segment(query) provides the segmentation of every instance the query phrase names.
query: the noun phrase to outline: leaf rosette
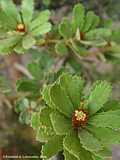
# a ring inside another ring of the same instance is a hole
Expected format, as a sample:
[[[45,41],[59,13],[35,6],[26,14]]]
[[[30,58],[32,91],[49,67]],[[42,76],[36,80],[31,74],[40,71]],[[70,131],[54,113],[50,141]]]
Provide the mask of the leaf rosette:
[[[41,37],[42,36],[51,30],[51,25],[48,21],[50,16],[50,14],[49,10],[41,11],[40,13],[34,14],[34,0],[22,0],[22,3],[20,8],[17,8],[15,4],[14,4],[12,0],[0,0],[0,31],[1,35],[0,46],[0,53],[2,54],[9,53],[12,51],[14,51],[18,53],[23,53],[27,50],[31,48],[36,44],[37,37],[39,36]]]
[[[111,148],[112,144],[119,144],[120,140],[119,132],[120,126],[120,117],[119,119],[120,111],[118,104],[116,108],[116,103],[112,103],[107,105],[108,98],[110,97],[112,88],[108,82],[104,81],[98,81],[94,83],[87,95],[83,95],[84,83],[83,79],[77,76],[73,76],[67,73],[63,73],[59,78],[53,85],[49,85],[44,88],[42,94],[43,98],[45,101],[47,106],[41,109],[40,113],[34,113],[32,120],[32,126],[37,133],[37,140],[45,143],[42,148],[42,152],[41,157],[44,159],[48,159],[57,154],[58,152],[63,151],[64,156],[66,160],[94,160],[98,159],[103,160],[103,159],[111,157]]]
[[[63,39],[58,42],[55,47],[57,53],[61,55],[66,54],[68,53],[68,49],[71,49],[73,53],[74,52],[82,56],[86,56],[89,55],[89,54],[86,48],[94,46],[98,47],[102,47],[107,45],[110,40],[112,33],[111,29],[107,28],[103,27],[105,26],[100,25],[100,18],[92,11],[86,11],[84,7],[81,3],[79,3],[74,6],[72,15],[71,19],[67,18],[63,18],[63,19],[59,25],[59,33]]]

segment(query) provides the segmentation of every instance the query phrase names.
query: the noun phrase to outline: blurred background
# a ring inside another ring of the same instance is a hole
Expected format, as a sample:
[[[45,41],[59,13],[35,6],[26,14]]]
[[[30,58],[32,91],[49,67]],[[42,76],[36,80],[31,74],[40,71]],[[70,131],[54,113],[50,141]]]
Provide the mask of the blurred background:
[[[97,62],[93,64],[86,64],[80,65],[82,64],[75,64],[71,59],[71,66],[67,64],[63,58],[59,58],[52,55],[48,55],[47,53],[44,55],[43,51],[39,50],[38,53],[34,53],[34,50],[29,50],[28,54],[22,55],[17,55],[14,53],[10,55],[6,56],[1,56],[0,59],[0,160],[3,159],[2,155],[17,155],[15,154],[24,155],[40,155],[41,144],[35,140],[35,136],[33,130],[26,124],[21,124],[20,121],[19,115],[16,111],[15,106],[15,102],[19,96],[16,92],[16,81],[23,77],[30,79],[31,75],[28,68],[27,69],[28,64],[32,61],[37,61],[41,64],[45,62],[41,69],[39,73],[43,72],[46,65],[50,66],[50,69],[44,71],[51,74],[51,70],[57,71],[59,66],[60,69],[64,69],[62,67],[60,68],[59,65],[61,66],[65,63],[64,68],[71,70],[76,73],[84,76],[87,81],[89,86],[94,80],[100,79],[105,79],[109,81],[113,84],[113,93],[112,97],[116,100],[120,98],[120,60],[114,61],[111,64],[111,61],[107,61]],[[120,0],[63,0],[57,1],[59,0],[35,0],[35,6],[36,10],[43,10],[49,8],[52,12],[51,21],[55,24],[59,23],[64,16],[69,16],[73,7],[76,3],[80,2],[85,5],[88,10],[91,9],[95,11],[100,17],[106,21],[110,20],[114,21],[112,27],[120,28]],[[13,0],[19,6],[22,0]],[[29,114],[30,110],[25,114]],[[49,61],[51,64],[46,63]]]

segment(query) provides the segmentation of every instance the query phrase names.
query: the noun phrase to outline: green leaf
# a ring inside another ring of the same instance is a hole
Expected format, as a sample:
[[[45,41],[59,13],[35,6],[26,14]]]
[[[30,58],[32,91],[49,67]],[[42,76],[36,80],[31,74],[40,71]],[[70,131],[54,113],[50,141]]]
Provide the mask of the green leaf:
[[[103,148],[105,149],[98,152],[94,152],[94,156],[95,154],[96,156],[102,158],[99,160],[103,159],[101,160],[111,159],[112,155],[112,152],[109,150],[105,148]]]
[[[17,24],[17,20],[20,20],[18,18],[18,14],[17,9],[15,5],[12,1],[13,0],[0,0],[0,6],[1,10],[0,17],[2,16],[3,19],[1,19],[0,18],[0,22],[2,20],[3,24],[5,22],[3,21],[8,21],[9,24],[8,24],[10,28],[11,29],[15,29]]]
[[[96,28],[98,25],[100,21],[100,20],[99,16],[98,16],[94,14],[93,18],[93,22],[91,28],[91,30]]]
[[[113,26],[112,27],[113,23],[113,20],[109,18],[104,21],[103,19],[103,24],[104,22],[103,26],[106,28],[112,28]]]
[[[120,42],[120,28],[116,29],[113,31],[112,32],[111,39],[119,44]]]
[[[25,111],[24,111],[20,113],[19,117],[19,121],[21,124],[25,124],[29,125],[31,121],[31,114]]]
[[[24,99],[17,101],[16,105],[15,110],[17,113],[24,111],[29,108],[29,102],[27,98],[24,98]]]
[[[68,117],[72,117],[71,116],[74,111],[74,108],[64,89],[62,89],[60,85],[55,83],[51,88],[50,90],[50,94],[51,100],[58,110],[66,116]]]
[[[22,0],[22,4],[21,9],[22,16],[24,23],[28,26],[29,25],[31,20],[32,20],[32,17],[34,9],[34,0]]]
[[[65,160],[79,160],[79,159],[75,157],[66,150],[64,148],[64,152],[63,152]]]
[[[30,62],[27,66],[27,67],[29,71],[35,79],[40,80],[41,79],[43,75],[42,76],[42,71],[40,66],[39,63],[33,62],[31,64]]]
[[[50,96],[50,90],[52,86],[50,85],[45,86],[47,85],[43,86],[42,95],[43,100],[44,99],[46,103],[49,107],[53,108],[56,107],[52,104]]]
[[[61,56],[66,55],[68,54],[68,50],[66,46],[64,41],[59,41],[55,46],[56,53],[59,55],[63,55]]]
[[[40,115],[38,112],[33,112],[31,118],[31,126],[34,130],[38,130],[40,123],[40,117],[39,119]]]
[[[41,108],[41,109],[39,117],[39,129],[37,131],[37,140],[41,141],[42,142],[48,141],[55,133],[52,126],[50,118],[50,115],[52,111],[51,108],[47,107],[45,107]]]
[[[0,40],[0,54],[6,54],[11,52],[11,50],[12,52],[14,48],[21,39],[21,36],[19,35],[12,35],[14,36],[10,36],[2,40]]]
[[[8,19],[7,15],[6,15],[2,12],[0,12],[0,34],[2,34],[7,31],[9,31],[15,29],[14,27],[16,26],[12,26],[14,25],[10,23],[6,20]]]
[[[115,144],[119,144],[120,142],[120,131],[116,131],[109,128],[105,128],[92,126],[88,126],[87,129],[92,133],[93,133],[94,136],[98,139],[99,139],[102,144],[103,145],[108,148],[108,147],[111,148],[112,148],[112,145]]]
[[[40,89],[36,81],[34,80],[30,80],[20,79],[22,80],[18,80],[17,83],[17,91],[28,92],[32,92],[30,91],[34,92],[32,91],[36,92],[39,92]]]
[[[104,159],[94,155],[92,156],[93,160],[104,160]]]
[[[87,49],[81,45],[77,42],[72,41],[72,46],[75,51],[78,55],[79,57],[79,55],[82,56],[87,56],[89,54]]]
[[[109,110],[113,111],[118,110],[120,109],[120,101],[114,100],[110,100],[112,101],[107,102],[104,107],[103,109],[102,107],[102,111],[111,111]]]
[[[118,115],[113,114],[109,114],[106,112],[103,114],[104,113],[96,115],[91,117],[88,122],[88,123],[97,127],[101,127],[106,128],[107,127],[113,129],[120,129],[120,117],[119,119],[120,116]]]
[[[41,157],[41,158],[49,160],[48,159],[55,155],[60,151],[63,149],[63,143],[62,145],[63,139],[63,137],[61,136],[54,136],[53,138],[49,140],[46,144],[42,146]]]
[[[45,22],[47,23],[42,24],[31,31],[31,32],[33,36],[37,36],[42,35],[48,33],[51,29],[52,26],[51,25],[49,22]]]
[[[85,23],[83,29],[84,32],[86,32],[90,30],[90,29],[94,29],[99,22],[99,18],[96,17],[99,17],[95,15],[93,11],[89,11],[88,13],[87,11],[87,14],[85,18]],[[93,26],[94,24],[94,28]]]
[[[67,118],[63,115],[60,113],[56,111],[52,112],[50,116],[53,128],[57,135],[64,135],[70,132],[72,127],[71,122],[71,120]]]
[[[40,116],[40,123],[42,126],[46,126],[50,127],[50,125],[52,129],[51,119],[50,121],[50,115],[52,111],[52,109],[48,107],[43,107],[42,109],[41,107]]]
[[[73,10],[73,18],[75,19],[75,23],[77,28],[75,29],[79,28],[81,32],[81,30],[84,24],[84,22],[85,18],[84,20],[85,14],[85,10],[83,5],[79,3],[80,4],[75,5],[74,9]]]
[[[64,74],[60,77],[60,83],[61,87],[62,87],[64,88],[66,93],[69,97],[69,98],[71,101],[74,107],[75,110],[77,108],[80,107],[80,101],[82,94],[83,89],[84,81],[81,77],[75,76],[70,75],[72,74],[66,73]]]
[[[50,16],[50,11],[49,10],[45,10],[45,11],[40,12],[38,16],[31,22],[30,26],[30,30],[33,30],[38,27],[42,25],[48,21]]]
[[[67,39],[71,38],[73,35],[73,33],[71,25],[68,19],[64,18],[60,24],[59,25],[59,31],[60,35]]]
[[[23,48],[22,43],[23,38],[21,38],[21,42],[20,42],[14,47],[14,51],[19,54],[23,54],[27,51]]]
[[[99,140],[86,130],[84,129],[80,130],[79,131],[78,136],[80,140],[81,145],[82,143],[83,148],[84,148],[89,151],[92,152],[102,150],[103,147],[102,146]]]
[[[50,140],[55,134],[56,133],[54,133],[52,128],[47,126],[48,127],[44,126],[39,126],[36,130],[37,134],[36,132],[36,140],[42,143],[43,142],[44,143]]]
[[[31,48],[35,45],[36,41],[31,35],[27,34],[24,38],[22,44],[24,49],[26,49],[26,50]]]
[[[106,39],[110,38],[110,37],[112,33],[110,30],[111,29],[103,28],[100,28],[96,29],[90,30],[88,33],[87,32],[85,36],[87,40],[93,40]]]
[[[92,160],[92,158],[90,152],[87,151],[83,149],[80,143],[80,141],[78,137],[77,138],[77,134],[73,133],[74,134],[67,135],[64,139],[63,143],[63,147],[71,154],[79,160]]]
[[[100,110],[107,101],[110,96],[112,91],[111,91],[112,89],[110,84],[104,81],[97,81],[93,86],[91,89],[91,92],[89,96],[87,101],[88,103],[88,108],[90,112],[91,115],[96,113],[96,112]]]
[[[43,4],[46,6],[49,6],[51,4],[51,0],[43,0]]]

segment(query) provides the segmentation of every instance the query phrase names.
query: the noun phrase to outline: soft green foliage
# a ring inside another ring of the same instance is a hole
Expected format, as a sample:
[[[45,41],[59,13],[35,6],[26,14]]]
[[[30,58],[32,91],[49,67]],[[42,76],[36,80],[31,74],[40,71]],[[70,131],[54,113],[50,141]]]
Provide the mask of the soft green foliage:
[[[73,34],[72,33],[72,28],[70,27],[70,23],[68,19],[64,18],[59,26],[59,31],[61,35],[62,36],[67,39],[71,38]]]
[[[70,23],[67,19],[63,19],[63,20],[59,26],[59,31],[62,37],[63,36],[65,38],[75,38],[80,41],[81,40],[95,40],[99,39],[99,40],[103,38],[104,39],[111,36],[110,31],[110,30],[106,28],[95,28],[98,26],[99,22],[99,17],[94,14],[94,12],[90,11],[87,12],[87,14],[85,14],[85,9],[83,5],[81,4],[76,4],[73,10],[73,19],[71,25]],[[82,34],[83,34],[83,36],[79,36]]]
[[[37,106],[36,102],[32,101],[31,102],[26,98],[23,99],[18,101],[17,102],[15,108],[16,113],[19,114],[19,121],[23,124],[28,124],[26,125],[30,124],[31,120],[32,113],[36,107]],[[36,122],[35,123],[36,125]]]
[[[75,24],[73,25],[75,25],[77,30],[77,28],[81,28],[80,29],[81,32],[84,22],[85,18],[84,20],[85,16],[85,9],[83,5],[82,4],[78,4],[74,7],[73,12],[73,16]]]
[[[24,93],[28,93],[28,97],[31,97],[32,99],[36,99],[35,98],[40,96],[40,92],[44,82],[44,78],[45,80],[53,63],[54,62],[52,58],[48,55],[40,52],[36,50],[33,50],[33,55],[34,53],[39,55],[40,55],[40,56],[32,60],[32,62],[27,65],[27,68],[29,73],[30,78],[24,77],[17,81],[16,86],[18,92]],[[47,80],[46,81],[47,83]]]
[[[102,52],[109,52],[109,56],[115,59],[120,57],[118,53],[119,52],[119,48],[118,44],[119,40],[119,29],[112,31],[113,30],[102,22],[102,20],[100,24],[100,18],[92,11],[86,11],[84,6],[80,3],[76,4],[73,8],[72,15],[70,18],[63,18],[59,24],[53,26],[49,23],[50,15],[50,11],[48,10],[43,11],[39,12],[34,10],[34,0],[22,0],[21,7],[17,7],[12,1],[8,0],[1,0],[0,5],[1,9],[0,14],[0,54],[6,54],[14,52],[21,54],[27,52],[29,49],[38,47],[49,46],[46,50],[50,52],[56,52],[60,56],[67,56],[72,53],[76,55],[80,58],[81,56],[85,57],[90,55],[89,50],[90,47],[95,47],[104,48]],[[19,25],[23,25],[23,30],[19,30]],[[51,1],[47,0],[46,3]],[[105,58],[107,54],[104,54]],[[51,45],[53,42],[53,46]],[[110,49],[109,47],[110,44]]]
[[[88,98],[88,105],[89,105],[88,107],[90,111],[91,115],[92,114],[96,113],[99,109],[103,107],[103,106],[106,102],[108,99],[109,96],[110,98],[111,90],[111,86],[106,82],[102,81],[102,82],[99,81],[95,83],[91,89],[91,93],[89,97]]]
[[[103,26],[98,28],[98,27],[100,20],[98,16],[97,17],[93,11],[91,11],[85,12],[85,9],[83,5],[79,3],[74,6],[73,11],[72,21],[68,20],[70,19],[64,18],[62,21],[59,25],[59,34],[63,37],[64,41],[64,43],[68,49],[73,50],[71,51],[76,53],[74,54],[78,54],[84,56],[88,55],[88,53],[86,49],[87,46],[103,46],[107,45],[107,42],[110,38],[112,34],[112,31],[108,28],[103,27]],[[61,53],[62,55],[63,53],[63,49]],[[62,46],[61,48],[63,48]]]
[[[62,136],[56,136],[58,135],[55,136],[52,138],[43,146],[42,151],[41,158],[46,159],[47,159],[54,155],[58,152],[62,150],[62,146],[63,138]]]
[[[42,154],[43,159],[48,159],[56,154],[60,151],[63,151],[64,156],[66,160],[70,159],[71,156],[73,160],[87,159],[92,160],[96,158],[100,159],[109,158],[111,151],[112,144],[114,143],[118,144],[120,141],[119,135],[120,121],[119,114],[120,116],[120,109],[116,107],[116,110],[110,110],[116,106],[116,105],[109,108],[105,105],[108,99],[111,94],[111,85],[105,81],[98,81],[94,83],[90,93],[86,96],[83,95],[83,88],[84,82],[81,78],[77,76],[73,76],[67,73],[63,73],[56,82],[51,85],[45,87],[42,93],[43,98],[47,105],[42,110],[39,115],[40,118],[37,122],[37,127],[35,124],[35,115],[33,115],[32,125],[35,130],[38,131],[38,127],[46,127],[46,131],[44,131],[45,141],[45,145],[43,145]],[[74,128],[72,122],[72,117],[75,110],[82,108],[86,108],[88,115],[88,121],[85,127],[80,127],[77,129]],[[37,141],[43,139],[42,130],[39,130],[39,139],[37,133]],[[51,137],[50,132],[52,130],[53,135]],[[50,146],[54,144],[54,148]],[[82,105],[80,104],[82,100]],[[111,104],[114,105],[114,103]]]
[[[48,10],[40,12],[38,15],[34,16],[34,0],[22,0],[21,11],[17,10],[17,8],[13,2],[9,0],[1,0],[0,3],[1,10],[0,13],[0,18],[1,30],[3,30],[3,33],[2,38],[0,41],[0,53],[2,54],[11,53],[9,52],[15,51],[18,53],[23,53],[28,50],[28,49],[33,47],[36,43],[36,37],[41,36],[42,36],[51,30],[51,25],[48,21],[50,14],[50,13]],[[20,24],[23,28],[22,31],[18,29]]]
[[[107,57],[120,58],[119,52],[120,50],[119,44],[120,40],[120,29],[111,29],[110,22],[100,22],[100,18],[92,11],[86,11],[84,7],[81,3],[76,4],[73,9],[72,14],[69,14],[69,17],[63,18],[59,24],[54,23],[54,16],[50,18],[50,10],[40,11],[34,9],[35,4],[34,0],[21,0],[21,6],[16,6],[12,0],[0,0],[0,54],[6,54],[14,52],[19,53],[24,53],[30,49],[30,53],[34,56],[33,61],[27,65],[25,72],[26,76],[17,81],[16,86],[18,94],[15,110],[18,115],[19,113],[19,121],[23,124],[31,125],[31,126],[36,134],[36,140],[43,144],[41,154],[41,158],[44,160],[48,160],[59,152],[64,155],[64,160],[103,160],[111,157],[112,144],[120,144],[120,102],[111,100],[107,102],[111,95],[112,88],[109,82],[97,80],[88,91],[87,85],[89,85],[88,81],[84,84],[84,80],[78,75],[83,74],[86,80],[92,81],[99,78],[90,76],[94,73],[94,67],[102,63],[104,64]],[[84,110],[87,118],[84,125],[75,126],[75,112],[80,110]],[[44,0],[45,5],[49,4],[52,0]],[[49,18],[53,24],[53,26],[49,22]],[[8,91],[4,90],[6,94]],[[4,86],[0,86],[1,89]],[[91,68],[93,69],[91,73]]]
[[[68,50],[65,44],[64,45],[64,41],[61,41],[57,43],[55,47],[56,53],[63,56],[68,54]]]

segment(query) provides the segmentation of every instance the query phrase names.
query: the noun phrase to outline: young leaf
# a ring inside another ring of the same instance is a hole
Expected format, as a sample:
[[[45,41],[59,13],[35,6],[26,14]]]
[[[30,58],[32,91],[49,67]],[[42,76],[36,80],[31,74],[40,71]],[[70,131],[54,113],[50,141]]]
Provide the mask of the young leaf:
[[[43,24],[42,24],[31,31],[31,32],[33,36],[37,36],[42,35],[49,32],[50,31],[52,26],[51,25],[51,24],[47,22]]]
[[[22,44],[24,49],[28,49],[33,47],[35,45],[36,41],[31,35],[27,34],[24,38]]]
[[[85,23],[83,29],[84,32],[86,32],[90,30],[91,29],[93,29],[98,25],[99,21],[99,17],[95,15],[93,11],[89,11],[88,13],[87,11],[87,14],[85,18]]]
[[[99,140],[86,130],[84,129],[83,129],[79,131],[78,136],[83,147],[84,148],[89,151],[92,152],[96,151],[96,152],[103,149],[103,148]]]
[[[52,124],[53,128],[57,135],[64,135],[70,132],[71,128],[72,128],[71,123],[71,121],[63,115],[56,111],[55,111],[51,113],[50,117]]]
[[[17,102],[15,109],[16,112],[19,113],[23,111],[24,111],[29,108],[29,103],[28,99],[25,98]]]
[[[77,76],[73,76],[68,73],[63,74],[60,78],[60,82],[61,88],[62,86],[65,90],[65,91],[69,97],[74,107],[74,109],[78,108],[80,104],[80,101],[82,94],[84,82],[84,80]]]
[[[75,23],[77,28],[75,29],[79,28],[81,32],[81,28],[82,29],[84,23],[85,11],[84,6],[82,4],[79,4],[75,5],[75,6],[73,10],[73,18],[75,19]]]
[[[34,0],[22,0],[22,4],[21,8],[22,16],[24,22],[28,27],[29,24],[32,19],[33,12],[34,8]]]
[[[60,35],[67,39],[71,38],[73,34],[71,25],[68,19],[64,18],[60,24],[59,27],[59,31]]]
[[[56,84],[55,84],[51,87],[50,92],[51,100],[58,110],[66,116],[68,117],[72,117],[71,116],[74,111],[74,108],[64,89],[62,89],[60,85]]]
[[[86,36],[86,39],[90,40],[94,40],[107,39],[111,37],[112,31],[111,33],[110,29],[102,28],[98,28],[96,29],[90,30],[90,31],[86,33],[85,38]]]
[[[31,116],[28,112],[24,111],[20,113],[19,118],[20,123],[24,124],[28,124],[26,125],[30,124],[31,120]]]
[[[111,85],[108,83],[104,81],[97,81],[93,86],[91,90],[91,92],[88,98],[88,108],[90,112],[91,115],[96,113],[96,112],[100,110],[107,101],[111,94],[112,90]]]
[[[38,16],[31,22],[30,26],[30,30],[33,30],[39,26],[45,23],[49,20],[50,15],[50,11],[49,10],[45,10],[45,11],[40,12]]]
[[[63,137],[61,136],[55,136],[50,140],[43,146],[42,147],[41,158],[45,159],[49,159],[50,158],[63,149],[63,143],[62,145]]]
[[[96,28],[98,25],[100,21],[100,20],[99,16],[98,16],[94,14],[93,18],[93,22],[91,28],[91,30]]]
[[[59,41],[55,46],[56,53],[63,56],[63,55],[67,55],[68,54],[68,50],[64,42],[63,41]]]
[[[120,28],[118,28],[113,31],[112,32],[111,39],[119,44],[120,42],[120,35],[119,37],[120,33]]]

